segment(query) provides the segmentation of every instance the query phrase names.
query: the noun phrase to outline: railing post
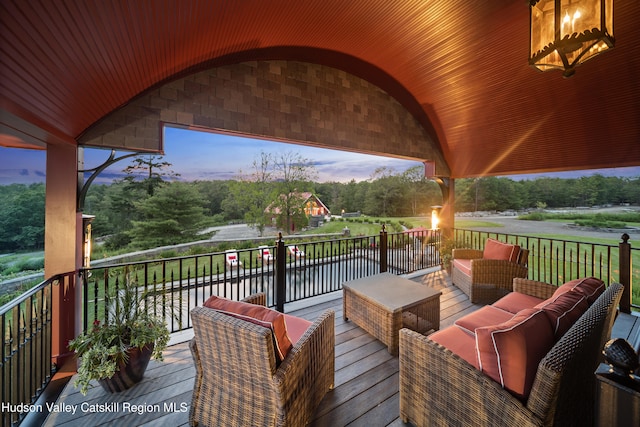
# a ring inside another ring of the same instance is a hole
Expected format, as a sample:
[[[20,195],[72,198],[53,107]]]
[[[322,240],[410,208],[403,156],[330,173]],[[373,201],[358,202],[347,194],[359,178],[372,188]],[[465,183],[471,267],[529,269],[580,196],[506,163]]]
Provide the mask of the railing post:
[[[276,275],[275,292],[276,310],[280,312],[284,312],[284,306],[286,298],[286,250],[284,241],[282,238],[282,234],[280,231],[276,245]]]
[[[380,272],[382,273],[387,272],[388,266],[388,257],[387,232],[384,224],[382,224],[382,228],[380,232]]]
[[[631,313],[631,273],[632,269],[631,246],[628,242],[629,238],[630,238],[628,234],[624,233],[621,237],[623,241],[619,243],[619,282],[624,286],[622,297],[620,303],[620,311],[624,313]]]
[[[61,274],[53,281],[51,289],[52,295],[52,361],[59,369],[68,360],[72,359],[75,353],[68,348],[68,342],[75,338],[76,328],[76,288],[79,275],[75,273],[71,274]]]

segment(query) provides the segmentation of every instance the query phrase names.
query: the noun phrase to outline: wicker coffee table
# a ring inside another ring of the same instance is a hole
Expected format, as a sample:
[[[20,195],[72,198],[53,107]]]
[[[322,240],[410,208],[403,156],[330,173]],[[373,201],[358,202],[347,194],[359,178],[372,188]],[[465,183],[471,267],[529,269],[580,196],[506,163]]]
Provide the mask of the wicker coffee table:
[[[399,330],[404,327],[423,333],[439,329],[440,313],[440,292],[428,287],[389,273],[383,273],[343,283],[343,315],[345,320],[351,320],[363,329],[388,346],[389,354],[398,355]]]

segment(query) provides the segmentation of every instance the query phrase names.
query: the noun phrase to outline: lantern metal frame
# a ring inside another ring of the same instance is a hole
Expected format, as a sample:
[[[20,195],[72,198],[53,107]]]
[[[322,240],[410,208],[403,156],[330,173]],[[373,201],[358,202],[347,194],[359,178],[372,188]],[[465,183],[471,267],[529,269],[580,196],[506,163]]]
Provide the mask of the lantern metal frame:
[[[546,71],[554,69],[564,70],[563,77],[569,77],[573,75],[577,66],[590,59],[614,47],[615,41],[613,34],[613,0],[530,0],[530,45],[529,64],[540,71]],[[571,32],[565,31],[565,26],[569,27],[568,19],[568,9],[578,10],[582,9],[586,10],[587,6],[599,16],[598,27],[588,28],[579,27],[574,31],[573,25],[581,15],[575,15],[571,22]],[[537,26],[550,26],[552,21],[553,28],[553,39],[541,40],[544,33],[550,34],[550,29],[538,28]],[[553,9],[543,10],[536,6],[541,2],[547,7],[553,2]],[[551,21],[551,12],[553,16]]]

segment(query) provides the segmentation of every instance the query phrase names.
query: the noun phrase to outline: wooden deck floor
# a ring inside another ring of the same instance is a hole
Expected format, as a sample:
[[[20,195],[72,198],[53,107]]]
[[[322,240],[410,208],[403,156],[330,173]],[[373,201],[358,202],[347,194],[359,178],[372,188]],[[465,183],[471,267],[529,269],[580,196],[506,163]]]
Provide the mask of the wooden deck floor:
[[[398,358],[390,355],[385,346],[353,323],[343,321],[341,292],[330,299],[305,308],[298,308],[292,305],[286,312],[312,320],[327,307],[336,311],[335,388],[327,394],[318,408],[312,426],[396,426],[405,425],[399,418],[398,371]],[[165,362],[159,363],[151,362],[143,381],[131,389],[118,394],[107,394],[98,386],[90,390],[85,397],[71,383],[67,385],[56,402],[59,412],[51,413],[45,421],[46,426],[100,426],[104,425],[149,426],[188,426],[188,416],[195,371],[187,342],[169,346],[165,353]],[[441,328],[451,325],[456,319],[478,308],[458,289],[452,285],[446,273],[439,271],[411,279],[442,291],[441,304]]]

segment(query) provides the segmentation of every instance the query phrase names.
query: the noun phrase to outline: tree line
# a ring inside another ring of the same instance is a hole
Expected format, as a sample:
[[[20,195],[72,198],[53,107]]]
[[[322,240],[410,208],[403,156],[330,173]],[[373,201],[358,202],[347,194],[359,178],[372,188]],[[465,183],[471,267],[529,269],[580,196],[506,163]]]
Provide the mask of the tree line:
[[[274,154],[262,152],[247,171],[240,171],[234,180],[195,181],[189,182],[179,181],[169,169],[170,164],[162,164],[153,156],[136,159],[137,167],[124,169],[128,176],[109,185],[94,185],[89,191],[85,200],[85,212],[96,216],[92,224],[94,237],[106,236],[106,246],[115,249],[127,246],[133,249],[161,246],[207,238],[197,233],[210,226],[239,222],[245,222],[263,232],[266,227],[274,226],[283,231],[298,230],[308,225],[308,219],[304,213],[306,199],[304,193],[313,193],[335,214],[354,212],[375,216],[414,216],[430,213],[430,206],[443,203],[438,185],[424,179],[422,168],[413,168],[401,173],[385,168],[377,169],[369,181],[341,183],[333,182],[316,183],[316,170],[313,162],[293,152]]]
[[[273,224],[274,215],[268,215],[266,211],[277,212],[275,225],[284,230],[305,227],[304,202],[299,195],[303,192],[312,192],[336,215],[353,212],[371,216],[398,217],[429,215],[432,206],[444,203],[437,183],[424,179],[422,167],[414,167],[400,172],[385,168],[377,169],[369,180],[357,182],[315,182],[315,168],[312,162],[294,153],[278,154],[261,153],[247,172],[240,171],[235,180],[225,180],[184,182],[170,169],[171,165],[157,156],[138,157],[125,169],[126,177],[109,184],[91,186],[85,201],[85,213],[96,216],[92,224],[93,237],[103,237],[109,248],[148,248],[207,238],[199,234],[205,227],[233,222],[245,222],[261,230]],[[494,211],[517,210],[545,207],[554,208],[618,204],[640,204],[640,179],[595,175],[576,179],[542,178],[521,181],[503,177],[489,177],[455,180],[455,211]],[[0,186],[0,253],[43,249],[45,184],[12,184]]]
[[[510,178],[498,177],[486,177],[474,179],[460,179],[455,181],[455,189],[456,195],[455,208],[456,212],[477,211],[494,211],[519,210],[546,207],[553,208],[576,207],[585,207],[628,204],[635,205],[640,205],[640,178],[605,177],[599,174],[595,175],[571,179],[542,177],[531,180],[514,180]]]

